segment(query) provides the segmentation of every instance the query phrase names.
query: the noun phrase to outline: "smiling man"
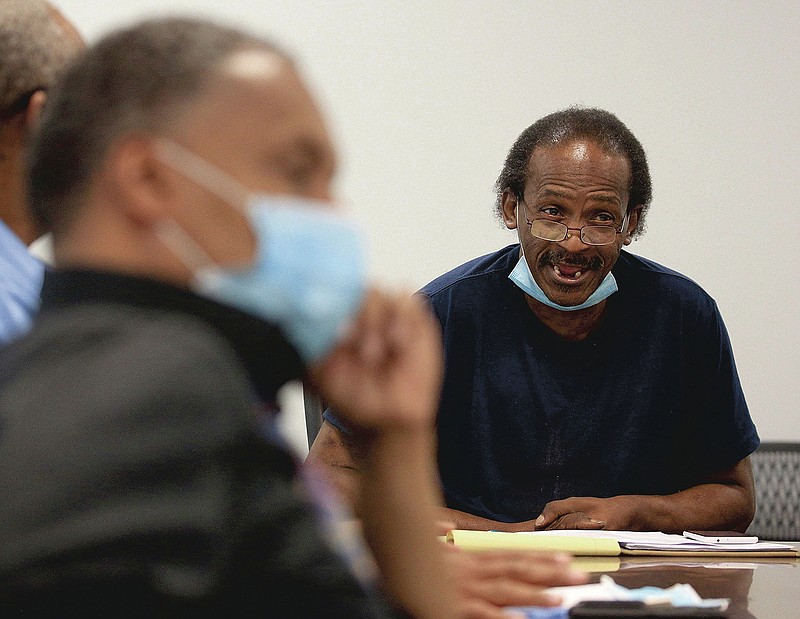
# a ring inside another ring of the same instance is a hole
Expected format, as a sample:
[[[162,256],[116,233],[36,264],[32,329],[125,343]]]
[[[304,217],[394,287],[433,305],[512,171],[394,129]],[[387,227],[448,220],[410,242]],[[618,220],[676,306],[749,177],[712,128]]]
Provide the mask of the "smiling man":
[[[753,485],[748,456],[760,443],[740,386],[727,333],[713,299],[687,277],[623,250],[642,230],[651,199],[651,183],[645,153],[635,136],[612,114],[598,109],[573,108],[545,116],[523,132],[511,149],[497,183],[497,214],[518,236],[519,243],[466,263],[423,288],[442,326],[446,360],[445,379],[437,422],[439,463],[446,505],[441,517],[461,528],[516,530],[574,528],[681,531],[685,529],[746,529],[754,513]],[[359,444],[330,411],[310,456],[329,465],[345,495],[358,496]]]

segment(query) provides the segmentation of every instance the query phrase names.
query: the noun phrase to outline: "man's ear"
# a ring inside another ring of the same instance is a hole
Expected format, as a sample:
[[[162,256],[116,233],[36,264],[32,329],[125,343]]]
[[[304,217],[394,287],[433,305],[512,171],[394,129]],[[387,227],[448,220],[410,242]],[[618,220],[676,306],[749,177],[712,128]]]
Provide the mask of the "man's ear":
[[[43,90],[36,90],[31,96],[28,102],[24,117],[25,130],[29,132],[37,125],[47,98],[47,93]]]
[[[105,165],[114,201],[119,208],[124,209],[131,218],[141,225],[149,227],[162,219],[167,208],[170,194],[169,170],[153,156],[153,144],[150,138],[129,135],[118,140],[109,150]]]
[[[629,245],[633,239],[633,235],[637,229],[643,207],[640,205],[633,208],[630,212],[627,228],[626,233],[625,231],[624,245]]]
[[[519,199],[510,189],[505,189],[502,194],[502,206],[503,220],[507,228],[508,229],[512,230],[517,228],[517,218],[518,214],[517,210]]]

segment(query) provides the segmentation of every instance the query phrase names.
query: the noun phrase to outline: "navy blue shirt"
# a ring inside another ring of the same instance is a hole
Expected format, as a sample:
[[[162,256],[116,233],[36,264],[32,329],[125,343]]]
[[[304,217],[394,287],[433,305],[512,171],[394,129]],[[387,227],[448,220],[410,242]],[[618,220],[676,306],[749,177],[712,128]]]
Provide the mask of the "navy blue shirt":
[[[562,339],[537,319],[528,306],[523,292],[507,278],[519,258],[518,244],[471,261],[435,279],[423,288],[442,326],[446,365],[438,423],[438,462],[447,506],[494,520],[512,522],[536,518],[548,501],[576,496],[608,497],[623,494],[669,494],[697,484],[708,474],[733,466],[760,444],[742,393],[727,332],[714,300],[688,278],[655,263],[623,251],[613,269],[620,290],[608,299],[601,326],[579,343]]]
[[[692,280],[649,261],[623,251],[613,270],[620,290],[608,299],[602,325],[584,341],[572,342],[560,338],[533,315],[522,291],[507,278],[519,258],[518,244],[467,263],[433,281],[424,289],[442,326],[446,358],[446,373],[438,421],[439,465],[448,506],[496,520],[517,521],[536,518],[547,501],[575,496],[607,497],[622,494],[669,494],[696,484],[707,474],[731,466],[752,452],[759,442],[742,393],[727,332],[714,301]]]

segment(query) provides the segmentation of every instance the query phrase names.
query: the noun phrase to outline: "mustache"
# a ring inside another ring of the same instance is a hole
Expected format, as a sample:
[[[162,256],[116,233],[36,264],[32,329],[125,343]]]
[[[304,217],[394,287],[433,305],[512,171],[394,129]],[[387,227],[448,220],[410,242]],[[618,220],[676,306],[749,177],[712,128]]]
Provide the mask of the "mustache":
[[[581,254],[570,253],[562,249],[553,249],[545,252],[541,255],[538,261],[539,268],[561,264],[579,267],[583,270],[590,270],[597,271],[603,268],[604,264],[604,260],[598,256],[589,258]]]

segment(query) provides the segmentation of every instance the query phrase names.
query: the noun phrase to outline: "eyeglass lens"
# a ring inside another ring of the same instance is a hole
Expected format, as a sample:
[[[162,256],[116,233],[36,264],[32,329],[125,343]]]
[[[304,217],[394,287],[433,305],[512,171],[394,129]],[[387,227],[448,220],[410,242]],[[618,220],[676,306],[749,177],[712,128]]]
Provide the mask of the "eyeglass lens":
[[[553,242],[559,242],[567,238],[569,228],[564,224],[540,219],[531,222],[531,233],[536,237]],[[581,239],[584,243],[592,245],[602,245],[612,243],[615,239],[617,233],[616,229],[610,226],[594,226],[589,225],[581,227],[580,231]]]

